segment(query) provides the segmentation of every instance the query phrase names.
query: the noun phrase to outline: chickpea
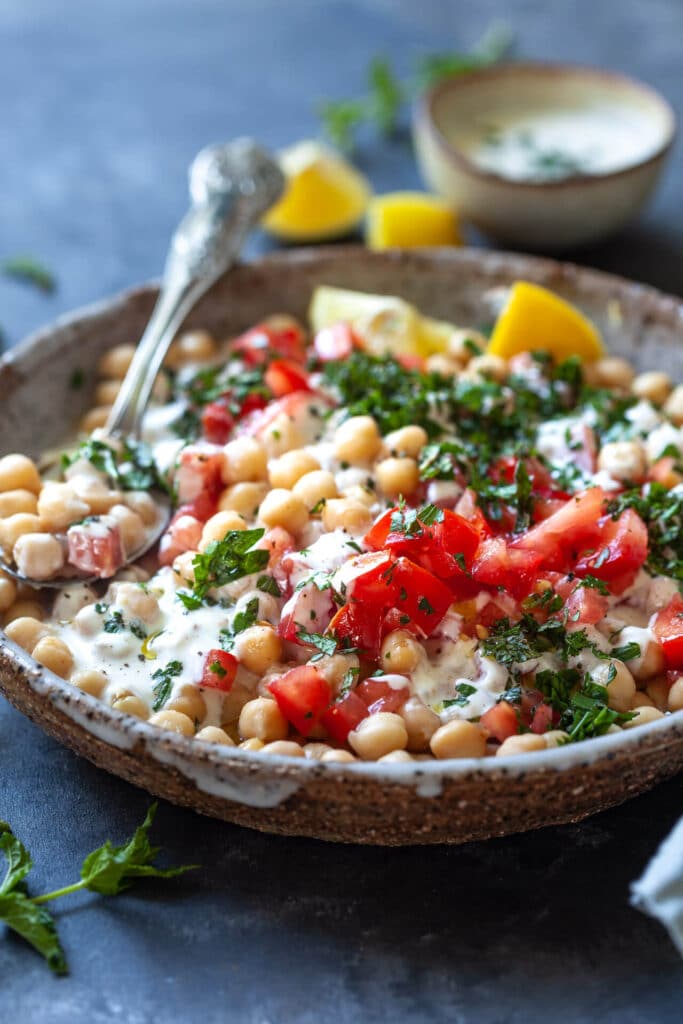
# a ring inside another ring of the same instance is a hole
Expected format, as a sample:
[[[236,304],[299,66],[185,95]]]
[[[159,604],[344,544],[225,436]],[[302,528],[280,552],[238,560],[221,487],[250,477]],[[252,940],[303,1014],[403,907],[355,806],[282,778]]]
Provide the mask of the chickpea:
[[[9,576],[0,571],[0,613],[5,612],[9,609],[16,600],[17,596],[17,586],[15,581]]]
[[[383,443],[385,449],[393,456],[406,456],[416,459],[428,441],[428,436],[425,430],[418,425],[410,425],[394,431],[385,436]]]
[[[349,751],[342,749],[331,749],[323,754],[320,760],[325,763],[349,763],[354,762],[358,759],[352,755]]]
[[[439,759],[456,758],[483,757],[486,752],[486,740],[483,733],[476,724],[463,720],[453,719],[438,728],[430,738],[430,748],[435,757]]]
[[[321,502],[338,497],[338,491],[334,475],[330,471],[314,470],[303,475],[297,480],[292,489],[294,494],[302,500],[304,504],[310,511]]]
[[[616,711],[623,712],[629,711],[636,692],[636,687],[634,679],[630,671],[624,663],[618,660],[613,661],[603,662],[592,670],[591,674],[594,682],[607,688],[609,707]],[[610,681],[610,676],[614,673],[614,677]]]
[[[259,738],[263,743],[286,739],[289,733],[289,724],[274,700],[262,696],[249,701],[243,706],[239,718],[239,734],[246,739]]]
[[[407,744],[408,736],[405,724],[400,715],[389,712],[378,712],[362,720],[354,731],[349,733],[348,742],[355,752],[364,760],[376,760],[384,755],[396,750],[404,749]]]
[[[189,684],[185,684],[180,688],[179,692],[170,699],[166,705],[166,709],[177,711],[184,714],[194,722],[201,722],[206,716],[207,710],[204,698],[199,690],[196,686]]]
[[[95,389],[94,398],[96,405],[103,406],[112,406],[116,400],[120,389],[120,381],[114,380],[104,380],[99,383]]]
[[[282,740],[278,740],[266,744],[261,748],[263,753],[302,758],[305,756],[302,747],[298,744],[292,741]]]
[[[26,490],[37,495],[40,491],[42,484],[36,465],[30,458],[21,454],[12,453],[0,458],[0,492],[20,490]]]
[[[405,750],[395,750],[378,758],[378,763],[402,763],[415,761],[412,755]]]
[[[180,585],[194,584],[194,567],[193,563],[197,553],[196,551],[187,551],[182,553],[174,559],[172,566],[174,575]]]
[[[665,667],[664,656],[662,646],[656,640],[651,639],[642,647],[640,656],[629,661],[629,669],[634,677],[638,681],[648,680],[662,673]]]
[[[222,491],[218,503],[219,511],[233,510],[247,519],[255,518],[262,502],[268,492],[268,485],[254,482],[243,482],[231,486]]]
[[[671,419],[676,426],[683,426],[683,385],[678,385],[671,393],[665,403],[663,409],[664,413]]]
[[[372,523],[372,517],[366,505],[353,499],[343,498],[327,500],[322,510],[322,519],[325,529],[329,531],[341,529],[351,534],[365,533]]]
[[[665,675],[648,680],[645,689],[647,694],[652,699],[655,706],[662,710],[666,709],[670,690],[669,684]]]
[[[40,663],[57,675],[64,679],[68,678],[73,669],[74,659],[71,651],[66,643],[57,637],[47,635],[41,638],[32,651],[32,656]]]
[[[320,470],[320,463],[314,456],[302,449],[295,449],[285,453],[271,463],[269,469],[269,479],[271,486],[278,488],[292,489],[297,482],[304,476],[309,473]]]
[[[108,514],[112,507],[118,504],[124,504],[124,495],[119,491],[110,489],[104,481],[98,477],[94,476],[79,475],[72,477],[69,481],[79,499],[89,506],[90,513],[95,515]]]
[[[81,433],[86,434],[91,434],[97,429],[104,427],[111,411],[111,406],[94,406],[85,413],[80,420],[79,427]]]
[[[38,497],[37,506],[37,512],[46,530],[60,531],[66,529],[69,525],[82,519],[90,512],[90,506],[78,496],[70,483],[48,481],[44,485]]]
[[[42,525],[38,516],[25,513],[18,513],[6,519],[0,520],[0,547],[4,548],[6,552],[11,553],[20,537],[26,534],[34,534],[42,532]]]
[[[673,712],[683,710],[683,677],[681,677],[675,681],[668,692],[667,705],[669,710]]]
[[[373,461],[381,447],[381,440],[376,421],[371,416],[355,416],[346,420],[337,428],[334,441],[334,447],[335,455],[340,461],[352,463],[361,463]]]
[[[274,488],[264,498],[259,509],[259,519],[269,527],[280,526],[294,534],[299,533],[309,520],[308,511],[303,501],[290,491],[282,488]]]
[[[222,480],[225,484],[229,484],[250,481],[265,481],[268,475],[267,458],[266,448],[255,438],[247,437],[239,437],[225,444],[223,451]]]
[[[142,548],[147,537],[147,533],[144,522],[138,513],[122,504],[116,504],[111,507],[108,514],[114,518],[119,528],[125,554],[129,557]]]
[[[15,601],[13,605],[6,611],[5,618],[5,629],[8,624],[19,618],[28,617],[36,619],[41,623],[44,618],[44,611],[42,606],[38,601],[28,599]]]
[[[451,356],[463,364],[469,363],[473,356],[472,349],[473,345],[479,347],[482,351],[486,348],[488,341],[482,333],[476,330],[456,328],[451,334],[448,341],[448,351]]]
[[[322,656],[316,663],[316,669],[323,675],[336,695],[350,671],[357,677],[359,670],[359,659],[357,655],[353,654],[335,653],[337,654]]]
[[[416,667],[423,652],[422,646],[408,630],[397,629],[387,634],[382,644],[380,653],[381,665],[387,671],[402,674],[410,674]]]
[[[418,697],[410,697],[399,711],[404,721],[408,735],[407,750],[417,753],[428,751],[431,738],[440,726],[439,716],[427,706]]]
[[[631,710],[641,707],[655,707],[654,701],[644,692],[637,690],[632,702]]]
[[[84,692],[96,697],[100,697],[108,683],[106,676],[102,673],[96,670],[85,670],[74,673],[70,678],[70,683]]]
[[[117,604],[132,617],[150,625],[157,621],[160,609],[157,598],[142,586],[133,582],[121,582],[115,584],[115,599]]]
[[[613,388],[626,391],[631,387],[635,376],[635,370],[627,360],[619,357],[608,357],[589,364],[585,364],[584,369],[588,382],[593,386],[605,388]]]
[[[135,346],[131,344],[120,344],[106,351],[100,359],[98,364],[97,371],[99,377],[121,381],[125,376],[135,353]]]
[[[13,557],[19,572],[28,578],[39,580],[47,580],[55,576],[64,566],[65,558],[62,546],[57,538],[50,534],[38,533],[27,533],[19,537],[13,548]]]
[[[274,458],[292,449],[301,448],[305,441],[299,428],[293,418],[283,412],[276,416],[259,434],[260,439],[266,450],[269,457]]]
[[[246,529],[246,522],[235,510],[225,510],[215,514],[204,524],[199,545],[199,551],[204,552],[210,543],[223,540],[228,533],[234,531],[242,531]]]
[[[239,743],[239,748],[248,751],[257,752],[263,749],[264,743],[260,739],[253,737]]]
[[[247,628],[238,635],[236,642],[236,655],[243,666],[249,671],[261,677],[272,665],[280,660],[282,655],[282,644],[280,638],[270,624],[258,624]]]
[[[330,745],[323,742],[308,742],[302,748],[305,757],[312,760],[321,760],[324,754],[328,753],[334,749]]]
[[[234,730],[242,709],[246,702],[252,699],[253,695],[251,689],[236,681],[229,692],[224,694],[221,709],[221,726],[225,728],[232,733]]]
[[[195,731],[194,722],[186,715],[177,711],[164,709],[151,715],[149,719],[149,723],[159,728],[179,734],[188,737],[193,736]]]
[[[487,354],[472,357],[467,366],[467,377],[471,375],[478,378],[489,379],[501,383],[505,380],[508,374],[508,370],[507,361],[499,356]]]
[[[646,400],[657,406],[663,405],[670,393],[673,387],[671,379],[666,373],[659,371],[650,371],[637,375],[632,382],[632,393],[641,400]]]
[[[544,736],[531,733],[526,734],[513,735],[504,740],[496,752],[496,756],[509,756],[548,749],[546,743]]]
[[[156,523],[159,515],[159,510],[153,498],[145,492],[137,491],[125,493],[125,505],[132,511],[139,515],[145,525],[149,526]]]
[[[235,743],[227,733],[221,728],[214,726],[205,726],[196,733],[195,740],[208,743],[234,747]]]
[[[173,369],[178,369],[190,363],[206,361],[210,359],[215,355],[217,348],[215,340],[207,330],[195,330],[184,333],[173,341],[165,360],[165,365]]]
[[[425,365],[426,372],[437,373],[445,377],[451,377],[460,372],[462,368],[459,362],[445,354],[438,353],[429,356],[426,360]]]
[[[357,504],[361,504],[370,509],[379,501],[373,490],[365,486],[356,484],[345,488],[342,492],[343,497]]]
[[[376,474],[378,485],[384,494],[392,497],[405,496],[412,494],[417,488],[420,481],[418,465],[415,459],[407,457],[394,458],[390,457],[378,463],[376,467]]]
[[[4,519],[16,514],[22,513],[37,514],[37,497],[33,492],[23,488],[7,491],[0,493],[0,519]]]
[[[656,721],[664,717],[663,713],[654,707],[644,706],[640,706],[634,709],[634,717],[623,724],[623,729],[629,729]]]
[[[113,700],[111,705],[113,709],[146,721],[149,717],[149,706],[138,696],[132,693],[127,695],[118,696]]]
[[[555,729],[541,734],[547,748],[553,748],[564,745],[568,741],[569,737],[567,733],[563,730]]]
[[[637,441],[621,441],[609,443],[603,446],[599,453],[598,460],[598,468],[606,472],[614,479],[623,482],[639,482],[643,480],[647,471],[647,460],[645,450],[641,442]]]
[[[44,638],[49,636],[49,630],[37,619],[30,616],[20,616],[5,624],[4,629],[6,636],[12,641],[28,653],[31,654],[39,642]]]

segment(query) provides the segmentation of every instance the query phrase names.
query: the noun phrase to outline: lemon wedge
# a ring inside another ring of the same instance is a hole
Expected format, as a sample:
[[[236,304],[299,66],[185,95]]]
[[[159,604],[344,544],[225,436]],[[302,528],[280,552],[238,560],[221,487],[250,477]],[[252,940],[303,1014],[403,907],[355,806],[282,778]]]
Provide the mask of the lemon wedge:
[[[366,222],[366,243],[370,249],[379,250],[396,247],[405,248],[440,246],[456,246],[462,243],[457,217],[453,209],[436,197],[426,193],[406,191],[401,191],[373,197],[369,203]]]
[[[334,150],[313,140],[306,140],[293,145],[280,152],[278,159],[287,181],[285,194],[263,219],[262,225],[268,232],[285,241],[296,242],[316,241],[340,237],[350,232],[364,216],[371,193],[370,185],[364,176]]]
[[[586,361],[593,361],[605,355],[605,348],[601,337],[594,324],[575,307],[552,292],[538,285],[524,281],[518,281],[511,288],[509,297],[494,327],[487,350],[491,354],[509,358],[522,351],[546,350],[559,360],[575,355]]]
[[[365,293],[328,286],[320,286],[315,289],[309,309],[309,320],[314,333],[340,322],[349,323],[363,340],[366,350],[373,354],[378,355],[389,353],[395,356],[404,355],[425,356],[446,350],[448,339],[455,329],[450,323],[422,316],[414,306],[399,297]]]

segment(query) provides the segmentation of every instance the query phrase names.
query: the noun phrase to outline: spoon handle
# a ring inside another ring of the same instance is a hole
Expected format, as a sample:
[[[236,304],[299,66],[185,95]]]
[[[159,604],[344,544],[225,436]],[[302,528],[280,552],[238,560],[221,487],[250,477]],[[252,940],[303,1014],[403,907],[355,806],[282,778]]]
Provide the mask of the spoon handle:
[[[139,437],[143,414],[149,401],[155,379],[176,332],[192,308],[213,283],[234,263],[247,235],[268,208],[276,202],[284,189],[284,178],[273,158],[250,139],[239,139],[230,143],[206,147],[197,155],[190,169],[189,181],[192,204],[173,236],[157,303],[139,344],[104,429],[105,435]]]

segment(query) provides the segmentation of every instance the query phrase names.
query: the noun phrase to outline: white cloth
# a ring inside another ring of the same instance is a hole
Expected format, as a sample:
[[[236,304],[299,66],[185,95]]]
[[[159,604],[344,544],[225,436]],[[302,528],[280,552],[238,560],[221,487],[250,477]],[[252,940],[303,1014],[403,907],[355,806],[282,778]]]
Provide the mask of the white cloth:
[[[633,906],[656,919],[664,925],[679,952],[683,957],[683,817],[661,845],[655,855],[648,864],[642,876],[631,885],[631,902]]]

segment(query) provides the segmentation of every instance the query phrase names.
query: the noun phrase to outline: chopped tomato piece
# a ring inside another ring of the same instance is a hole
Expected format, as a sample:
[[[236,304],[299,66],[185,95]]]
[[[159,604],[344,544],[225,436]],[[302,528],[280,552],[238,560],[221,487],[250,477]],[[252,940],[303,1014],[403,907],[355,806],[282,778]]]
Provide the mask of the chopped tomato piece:
[[[91,522],[72,526],[67,530],[68,562],[85,574],[105,578],[111,577],[125,563],[124,551],[119,528],[116,524],[96,519]]]
[[[315,336],[313,344],[317,356],[324,362],[344,360],[349,357],[354,349],[363,347],[359,339],[349,324],[343,321],[320,330]]]
[[[471,525],[475,528],[481,541],[493,535],[492,531],[476,500],[476,494],[471,488],[467,488],[463,493],[455,507],[455,512],[466,520]]]
[[[159,563],[164,566],[172,564],[176,557],[188,550],[196,551],[202,536],[203,524],[193,516],[181,513],[176,513],[161,540],[158,553]]]
[[[232,654],[221,649],[212,649],[207,652],[200,686],[228,692],[232,689],[238,667],[238,661]]]
[[[329,625],[328,631],[339,640],[344,642],[344,646],[357,648],[364,653],[376,656],[381,642],[382,608],[366,608],[362,605],[357,603],[347,603],[336,612]]]
[[[394,605],[402,613],[408,615],[414,624],[418,626],[425,636],[430,636],[441,622],[453,600],[453,595],[447,585],[421,566],[416,565],[405,558],[400,557],[391,576],[391,584],[398,592]]]
[[[201,445],[188,446],[181,451],[178,468],[174,472],[179,504],[192,502],[205,493],[215,497],[222,488],[221,474],[223,463],[223,453],[222,448],[208,443]]]
[[[683,670],[683,598],[677,594],[665,608],[658,613],[654,621],[653,628],[654,633],[662,647],[667,670]]]
[[[531,721],[531,731],[537,734],[542,734],[553,728],[556,715],[552,706],[544,702],[535,706]]]
[[[264,378],[265,382],[277,399],[298,391],[310,391],[308,375],[300,365],[291,360],[281,359],[271,362],[265,372]]]
[[[409,687],[392,687],[383,677],[370,677],[358,684],[355,692],[367,707],[369,715],[379,712],[395,712],[404,705],[410,694]]]
[[[283,715],[302,736],[307,736],[318,723],[322,715],[330,705],[332,697],[330,685],[321,673],[314,666],[304,665],[292,669],[269,683],[268,688],[273,695]]]
[[[226,443],[235,424],[235,420],[227,405],[226,401],[220,399],[207,404],[202,411],[201,420],[202,434],[209,442],[222,445]]]
[[[305,361],[305,337],[301,329],[294,323],[281,326],[264,323],[252,328],[231,342],[231,350],[250,366],[263,365],[271,354],[275,353],[282,357],[300,362]]]
[[[648,536],[646,524],[633,509],[627,509],[616,521],[608,517],[603,517],[598,524],[598,535],[591,545],[592,551],[584,553],[575,566],[575,570],[578,575],[593,575],[607,583],[614,594],[621,594],[632,585],[647,557],[648,547]]]
[[[193,501],[185,503],[179,506],[171,522],[183,515],[188,515],[204,523],[216,513],[217,509],[217,500],[215,496],[204,491],[196,497]]]
[[[601,488],[595,487],[584,491],[569,499],[559,510],[512,542],[512,548],[533,552],[539,556],[543,567],[563,572],[572,570],[578,557],[597,539],[600,531],[599,521],[604,509],[606,494]]]
[[[442,510],[442,520],[429,526],[422,525],[417,533],[411,535],[391,529],[392,517],[401,510],[395,507],[382,514],[364,538],[366,545],[375,549],[388,548],[395,556],[403,555],[428,570],[441,579],[462,578],[468,570],[479,542],[479,531],[463,517],[450,510]]]
[[[319,590],[315,585],[311,584],[295,591],[283,607],[277,631],[282,638],[299,644],[304,643],[299,637],[299,633],[303,631],[307,632],[322,633],[326,631],[333,616],[335,608],[331,590]]]
[[[509,544],[501,537],[493,537],[483,541],[477,552],[472,569],[472,575],[477,584],[497,588],[501,588],[518,599],[527,596],[532,590],[536,581],[538,568],[541,563],[541,556],[532,551],[520,550]]]
[[[320,717],[320,721],[331,737],[339,743],[346,743],[349,733],[357,728],[358,724],[369,714],[367,704],[352,690],[326,710]]]
[[[495,739],[501,743],[507,738],[520,732],[520,724],[515,710],[509,702],[502,700],[482,715],[480,721],[481,726]]]

